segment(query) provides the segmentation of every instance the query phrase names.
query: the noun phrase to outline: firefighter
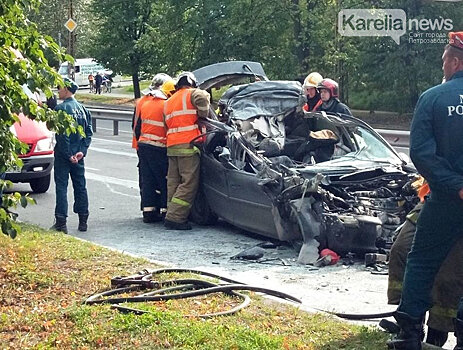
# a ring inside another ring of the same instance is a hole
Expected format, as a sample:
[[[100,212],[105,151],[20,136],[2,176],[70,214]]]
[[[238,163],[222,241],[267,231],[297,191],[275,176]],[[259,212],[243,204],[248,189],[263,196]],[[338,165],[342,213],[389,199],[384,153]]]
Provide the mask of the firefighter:
[[[463,118],[462,98],[463,94],[463,32],[451,32],[442,57],[445,83],[430,88],[421,95],[416,106],[410,132],[410,156],[417,169],[428,182],[431,190],[430,196],[426,199],[417,222],[417,228],[410,253],[408,254],[400,304],[394,316],[401,329],[399,335],[388,343],[389,348],[394,349],[420,350],[423,318],[426,312],[432,305],[431,292],[435,277],[451,249],[463,235],[463,164],[461,156],[463,148]]]
[[[311,72],[305,79],[303,85],[304,94],[306,95],[307,99],[307,104],[304,105],[304,110],[308,112],[317,110],[317,109],[322,103],[318,89],[317,91],[317,86],[323,79],[322,75],[317,72]]]
[[[427,323],[428,327],[426,343],[438,346],[444,345],[447,340],[448,333],[454,330],[453,319],[457,313],[456,309],[460,296],[463,295],[463,269],[459,268],[463,265],[463,241],[461,238],[457,244],[453,247],[438,273],[435,280],[432,294],[434,306],[429,310],[429,315]],[[413,239],[415,235],[416,223],[423,205],[424,200],[423,195],[428,194],[429,188],[426,183],[420,191],[419,195],[422,200],[407,216],[407,219],[394,242],[391,250],[389,262],[388,295],[388,304],[398,305],[400,301],[406,259],[411,247]]]
[[[145,95],[137,103],[134,122],[134,134],[138,148],[137,152],[139,157],[139,171],[141,187],[141,202],[143,213],[143,222],[150,223],[162,221],[167,207],[167,185],[166,178],[168,165],[166,147],[166,133],[164,128],[163,113],[164,104],[168,96],[162,91],[162,87],[168,80],[173,81],[167,74],[161,73],[155,75],[149,88]]]
[[[339,87],[337,82],[329,78],[325,78],[316,86],[320,92],[320,96],[323,103],[318,107],[317,106],[317,111],[323,111],[327,112],[343,114],[351,116],[352,114],[349,108],[344,104],[340,102],[339,97]]]
[[[175,87],[177,92],[164,104],[164,119],[167,132],[167,152],[169,165],[167,178],[168,194],[168,206],[164,224],[167,229],[180,230],[190,230],[191,226],[188,222],[189,213],[196,194],[199,183],[200,157],[198,148],[192,145],[191,141],[201,134],[197,122],[199,117],[208,117],[210,102],[210,94],[197,88],[197,80],[192,72],[184,72],[178,76]]]

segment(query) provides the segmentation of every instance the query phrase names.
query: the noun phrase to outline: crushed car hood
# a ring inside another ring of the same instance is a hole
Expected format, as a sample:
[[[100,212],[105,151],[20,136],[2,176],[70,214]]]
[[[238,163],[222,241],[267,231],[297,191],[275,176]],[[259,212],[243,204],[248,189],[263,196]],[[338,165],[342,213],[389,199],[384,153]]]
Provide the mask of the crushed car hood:
[[[268,80],[261,64],[257,62],[247,61],[231,61],[229,62],[222,62],[206,66],[193,71],[194,74],[198,82],[198,86],[202,89],[206,90],[212,88],[219,88],[224,85],[233,84],[247,77],[257,80]]]

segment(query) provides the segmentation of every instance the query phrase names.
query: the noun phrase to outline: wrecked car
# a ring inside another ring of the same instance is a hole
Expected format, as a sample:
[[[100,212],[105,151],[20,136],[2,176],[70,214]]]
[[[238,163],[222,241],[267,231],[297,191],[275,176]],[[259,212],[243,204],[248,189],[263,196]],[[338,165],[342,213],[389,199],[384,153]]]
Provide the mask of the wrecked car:
[[[405,220],[405,216],[418,201],[411,184],[416,178],[415,170],[369,125],[355,117],[322,113],[308,113],[302,110],[305,100],[300,83],[295,81],[269,81],[259,63],[236,61],[213,65],[194,71],[200,86],[205,90],[231,85],[216,103],[217,107],[206,120],[200,120],[205,134],[196,143],[201,149],[201,177],[200,188],[191,212],[191,219],[200,224],[212,224],[219,218],[242,229],[282,241],[303,243],[299,257],[300,262],[311,263],[317,259],[319,250],[328,248],[342,255],[349,253],[363,254],[390,247],[395,229]]]

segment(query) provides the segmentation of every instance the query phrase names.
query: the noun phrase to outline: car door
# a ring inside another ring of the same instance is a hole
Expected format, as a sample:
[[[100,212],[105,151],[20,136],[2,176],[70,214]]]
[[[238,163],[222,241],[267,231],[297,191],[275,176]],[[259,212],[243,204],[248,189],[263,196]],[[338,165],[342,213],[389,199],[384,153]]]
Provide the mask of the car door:
[[[229,193],[229,199],[228,210],[233,213],[233,224],[243,229],[258,233],[273,238],[278,238],[272,212],[272,202],[259,183],[260,179],[257,176],[256,171],[252,166],[249,154],[250,150],[241,148],[243,149],[234,150],[235,161],[238,169],[228,169],[226,174],[227,178]],[[239,148],[241,144],[237,143],[235,146]],[[240,160],[235,158],[242,158]]]

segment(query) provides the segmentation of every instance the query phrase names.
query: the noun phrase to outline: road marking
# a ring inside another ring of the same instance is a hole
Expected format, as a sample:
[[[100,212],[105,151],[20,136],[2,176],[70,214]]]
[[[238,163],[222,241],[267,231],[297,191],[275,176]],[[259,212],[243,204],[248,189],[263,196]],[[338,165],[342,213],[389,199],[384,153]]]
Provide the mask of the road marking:
[[[139,189],[138,182],[138,181],[129,180],[113,177],[98,174],[90,172],[86,172],[86,178],[89,179],[93,180],[110,184],[118,185],[129,188],[134,188]]]
[[[136,189],[138,193],[139,191],[138,181],[127,180],[113,177],[111,177],[88,172],[87,171],[85,175],[86,179],[101,182],[105,184],[106,186],[112,193],[121,195],[132,198],[139,198],[139,195],[134,195],[121,192],[114,189],[111,185],[117,185],[125,187],[131,189]]]
[[[127,152],[123,152],[112,150],[105,149],[92,146],[90,146],[90,150],[94,151],[95,152],[105,153],[115,155],[119,155],[128,157],[137,158],[137,154]]]
[[[98,138],[92,137],[92,141],[94,141],[94,140],[103,142],[107,143],[115,143],[119,144],[130,145],[131,147],[132,143],[131,142],[127,142],[112,140],[108,139]]]
[[[86,166],[85,165],[85,170],[100,171],[100,169],[93,168]]]

